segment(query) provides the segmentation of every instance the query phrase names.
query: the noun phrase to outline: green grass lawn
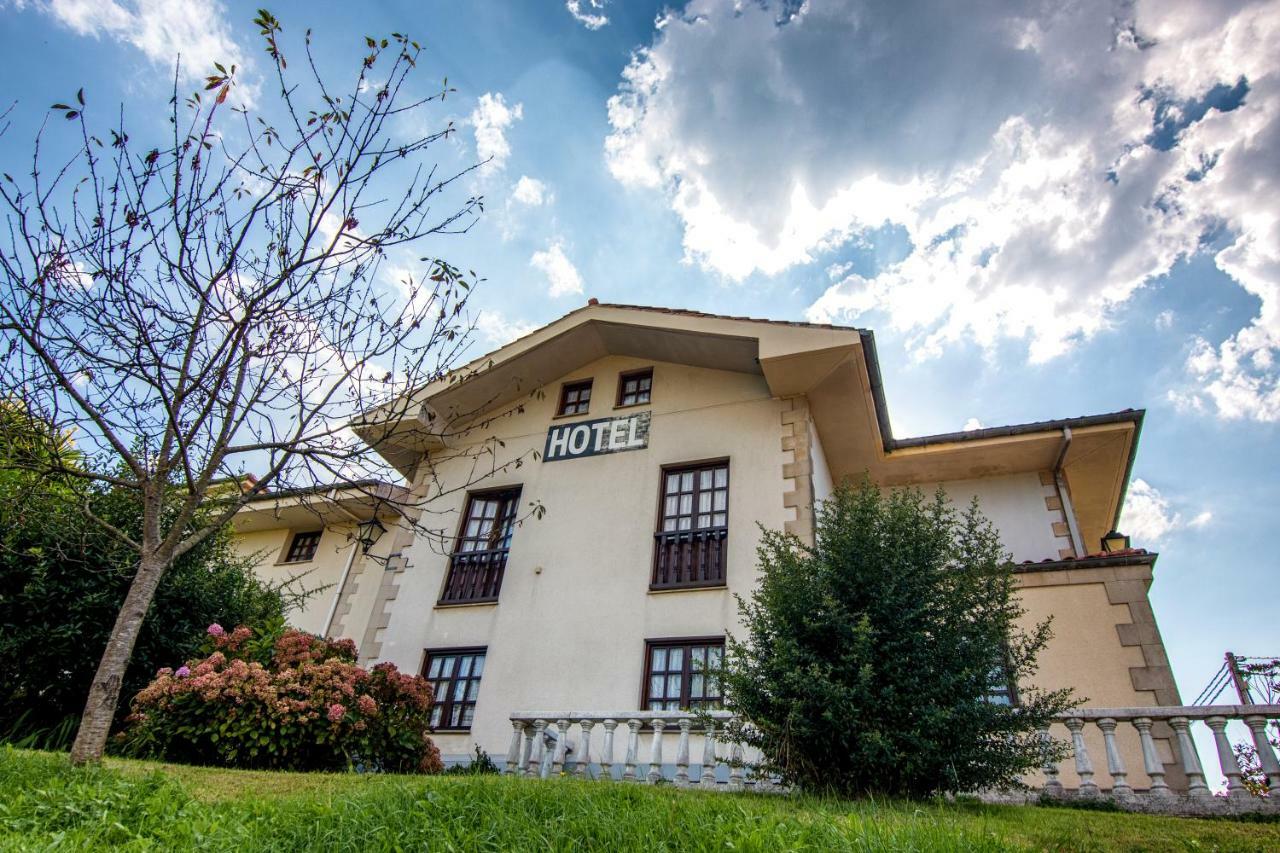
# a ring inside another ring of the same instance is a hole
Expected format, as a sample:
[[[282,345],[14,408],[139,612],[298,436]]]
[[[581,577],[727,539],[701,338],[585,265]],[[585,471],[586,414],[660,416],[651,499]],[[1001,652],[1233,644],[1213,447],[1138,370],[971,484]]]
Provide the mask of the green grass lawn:
[[[64,755],[0,748],[0,849],[315,850],[714,850],[727,851],[830,850],[1280,850],[1280,823],[1165,818],[1062,808],[890,803],[672,790],[668,787],[559,780],[547,782],[496,777],[422,777],[274,773],[212,769],[116,760],[98,768],[72,769]]]

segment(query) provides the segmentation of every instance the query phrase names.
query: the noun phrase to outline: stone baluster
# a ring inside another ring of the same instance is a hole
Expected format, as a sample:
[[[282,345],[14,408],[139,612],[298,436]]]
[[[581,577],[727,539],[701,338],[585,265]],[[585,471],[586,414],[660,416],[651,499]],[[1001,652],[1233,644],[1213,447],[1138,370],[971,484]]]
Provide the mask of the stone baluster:
[[[534,734],[531,725],[526,724],[524,730],[524,742],[520,762],[515,775],[529,775],[529,767],[531,759],[534,738]]]
[[[1159,758],[1151,732],[1153,722],[1151,718],[1139,717],[1131,721],[1139,734],[1144,765],[1144,769],[1150,779],[1149,793],[1153,796],[1160,797],[1166,797],[1171,796],[1171,792],[1165,780],[1165,773],[1163,765]]]
[[[1132,797],[1133,791],[1127,780],[1127,772],[1115,738],[1115,733],[1117,726],[1117,721],[1112,718],[1104,718],[1097,721],[1097,725],[1103,734],[1109,774],[1112,778],[1112,787],[1111,792],[1113,797],[1122,799]]]
[[[665,721],[661,719],[652,720],[653,733],[651,743],[649,769],[647,775],[647,782],[652,783],[660,781],[663,777],[662,765],[663,761],[662,749],[663,733],[665,726]]]
[[[1189,731],[1190,723],[1186,717],[1176,717],[1169,720],[1169,724],[1175,731],[1182,760],[1183,769],[1188,781],[1188,795],[1195,797],[1207,797],[1212,796],[1205,782],[1203,768],[1199,759],[1198,753]]]
[[[1063,795],[1063,786],[1059,779],[1058,763],[1052,754],[1053,741],[1050,731],[1047,727],[1040,730],[1040,737],[1043,759],[1042,771],[1046,780],[1043,786],[1043,792],[1050,797],[1057,797]]]
[[[612,782],[614,761],[614,733],[618,724],[616,720],[609,718],[602,721],[605,733],[602,750],[600,779]]]
[[[533,741],[531,753],[527,766],[527,776],[537,778],[541,775],[545,747],[544,742],[544,733],[547,726],[547,721],[538,718],[533,724]]]
[[[512,721],[513,731],[512,737],[506,759],[506,763],[503,771],[503,775],[513,775],[518,774],[520,767],[521,749],[525,736],[526,724],[522,721],[517,720]]]
[[[690,752],[689,738],[692,722],[691,718],[682,718],[677,722],[680,730],[677,744],[675,780],[677,784],[689,784],[689,774]]]
[[[639,745],[639,731],[642,724],[639,719],[632,719],[627,722],[629,729],[629,734],[626,752],[624,773],[622,779],[634,781],[637,777],[636,771],[637,757]]]
[[[714,785],[716,781],[716,773],[717,761],[715,747],[715,720],[708,720],[706,726],[704,734],[700,783],[704,785]]]
[[[1205,719],[1206,723],[1213,733],[1218,758],[1223,774],[1227,781],[1227,797],[1241,798],[1250,796],[1241,781],[1241,774],[1239,766],[1225,731],[1227,718],[1219,716],[1215,716]]]
[[[1273,797],[1280,795],[1280,764],[1267,736],[1267,719],[1262,716],[1254,716],[1244,717],[1244,722],[1250,729],[1261,769],[1267,780],[1268,792]]]
[[[556,742],[551,769],[551,775],[560,776],[564,771],[567,749],[569,721],[565,719],[560,719],[555,722],[556,736]]]
[[[744,755],[743,748],[740,742],[735,741],[731,746],[730,753],[730,765],[729,782],[730,786],[742,787],[744,780]]]
[[[575,763],[575,775],[584,778],[590,778],[589,767],[591,759],[590,750],[592,730],[594,726],[594,721],[589,719],[583,719],[579,721],[581,733],[581,749]]]
[[[1097,796],[1099,789],[1093,778],[1094,772],[1083,735],[1084,720],[1080,718],[1069,718],[1064,722],[1071,734],[1076,772],[1080,780],[1078,794],[1083,797]]]

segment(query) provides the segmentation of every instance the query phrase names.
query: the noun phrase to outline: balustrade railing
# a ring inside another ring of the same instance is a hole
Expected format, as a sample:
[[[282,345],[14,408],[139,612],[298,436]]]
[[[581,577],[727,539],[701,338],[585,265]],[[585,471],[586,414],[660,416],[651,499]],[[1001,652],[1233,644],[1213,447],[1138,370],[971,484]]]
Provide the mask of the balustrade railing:
[[[1050,796],[1096,797],[1105,794],[1120,802],[1138,799],[1169,800],[1181,797],[1205,801],[1221,799],[1280,809],[1280,765],[1268,735],[1268,727],[1274,727],[1280,716],[1280,705],[1217,705],[1213,706],[1169,706],[1075,710],[1058,718],[1069,734],[1071,749],[1070,765],[1077,780],[1073,789],[1063,785],[1057,762],[1045,761],[1043,793]],[[1226,730],[1230,721],[1240,721],[1246,727],[1265,779],[1266,797],[1254,797],[1242,783],[1242,772]],[[1202,722],[1212,734],[1215,751],[1226,785],[1221,797],[1214,797],[1208,786],[1193,736],[1193,725]],[[1128,779],[1132,772],[1119,745],[1116,733],[1130,727],[1137,734],[1139,763],[1148,783],[1138,790]],[[1098,767],[1105,763],[1107,787],[1101,786],[1086,736],[1091,726],[1101,734],[1103,748]],[[1166,740],[1171,761],[1166,762],[1157,747],[1157,740]],[[1170,766],[1181,773],[1177,787],[1169,784]],[[1166,725],[1168,736],[1158,738],[1155,729]],[[1040,734],[1047,741],[1054,736],[1049,729]]]
[[[734,717],[726,712],[708,712],[705,716],[676,711],[628,711],[613,713],[559,713],[523,712],[511,715],[513,730],[504,768],[504,774],[546,778],[564,775],[605,780],[639,781],[651,784],[665,780],[681,785],[724,786],[739,788],[772,784],[752,773],[753,760],[741,744],[724,739],[724,726]]]
[[[1048,748],[1038,792],[1045,797],[1110,797],[1119,804],[1139,808],[1201,811],[1280,810],[1280,763],[1268,737],[1280,720],[1280,705],[1219,705],[1078,709],[1060,717],[1040,734],[1043,742],[1065,741],[1070,755],[1059,765]],[[775,781],[761,778],[755,770],[759,757],[724,736],[725,726],[734,717],[723,710],[700,716],[680,711],[620,711],[612,712],[522,712],[510,715],[513,728],[504,773],[543,778],[564,775],[600,779],[724,788],[773,787]],[[1253,796],[1242,782],[1242,773],[1226,730],[1231,720],[1244,724],[1265,780],[1266,796]],[[1211,733],[1226,785],[1220,797],[1210,791],[1193,736],[1194,725],[1203,724]],[[1072,778],[1063,780],[1065,768]]]

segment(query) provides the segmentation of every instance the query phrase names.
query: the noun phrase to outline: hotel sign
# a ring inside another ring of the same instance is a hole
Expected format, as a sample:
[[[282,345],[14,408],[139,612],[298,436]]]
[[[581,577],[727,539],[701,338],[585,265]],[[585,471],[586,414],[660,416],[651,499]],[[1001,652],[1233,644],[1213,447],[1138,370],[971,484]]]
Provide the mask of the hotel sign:
[[[552,426],[548,431],[543,458],[544,462],[573,459],[597,455],[643,449],[647,447],[651,417],[651,413],[647,411],[627,416],[604,418]]]

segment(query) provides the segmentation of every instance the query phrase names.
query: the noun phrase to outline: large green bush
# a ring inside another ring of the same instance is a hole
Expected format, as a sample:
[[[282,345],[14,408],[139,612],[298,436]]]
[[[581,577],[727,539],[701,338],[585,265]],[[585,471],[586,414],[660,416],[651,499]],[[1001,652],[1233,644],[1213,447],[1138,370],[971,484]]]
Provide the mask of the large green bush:
[[[136,569],[136,555],[108,531],[107,524],[129,535],[137,535],[140,515],[136,497],[128,493],[87,487],[76,472],[93,463],[77,454],[69,440],[54,435],[47,424],[11,402],[0,402],[0,739],[62,749],[70,743],[101,653]],[[261,624],[280,617],[299,595],[263,584],[253,572],[253,561],[236,554],[226,529],[180,557],[162,580],[143,627],[123,684],[123,695],[131,696],[148,683],[159,666],[195,655],[210,622]],[[38,476],[30,471],[32,454],[58,454],[67,472],[63,477]]]
[[[333,641],[279,626],[255,633],[243,625],[228,633],[217,624],[208,627],[208,655],[174,670],[165,667],[133,701],[128,730],[120,737],[127,753],[187,763],[250,768],[302,770],[337,770],[350,767],[387,772],[439,772],[442,768],[439,752],[429,737],[431,689],[425,678],[400,673],[392,663],[380,663],[368,671],[355,664],[356,648],[351,640]]]
[[[723,680],[726,705],[750,723],[736,732],[768,757],[767,769],[804,788],[850,794],[924,795],[1015,785],[1018,776],[1040,766],[1045,755],[1037,730],[1072,704],[1069,690],[1043,691],[1031,687],[1036,657],[1050,636],[1047,622],[1024,632],[1010,563],[996,532],[974,504],[959,514],[940,491],[930,502],[917,490],[900,490],[884,495],[866,479],[857,487],[843,485],[817,509],[816,547],[808,548],[793,536],[766,531],[759,552],[761,583],[751,600],[738,599],[747,637],[731,641]],[[1017,683],[1016,705],[1008,704],[1007,684]],[[994,688],[1006,688],[998,700]]]

